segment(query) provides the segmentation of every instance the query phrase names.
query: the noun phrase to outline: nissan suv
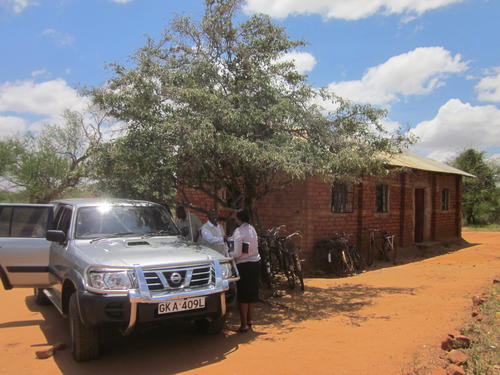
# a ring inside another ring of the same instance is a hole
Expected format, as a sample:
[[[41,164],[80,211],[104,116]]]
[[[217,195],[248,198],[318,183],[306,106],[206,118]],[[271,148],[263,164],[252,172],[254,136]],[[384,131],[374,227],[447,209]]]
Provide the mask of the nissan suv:
[[[209,333],[216,333],[222,331],[226,313],[226,293],[229,289],[229,283],[239,279],[234,261],[209,248],[193,244],[181,236],[168,211],[161,205],[144,201],[109,199],[67,199],[44,205],[22,204],[0,204],[0,276],[5,289],[34,287],[34,297],[37,304],[53,304],[69,322],[72,354],[76,361],[96,359],[99,354],[99,335],[104,327],[114,326],[127,336],[137,326],[174,319],[186,319],[195,321],[199,328]]]

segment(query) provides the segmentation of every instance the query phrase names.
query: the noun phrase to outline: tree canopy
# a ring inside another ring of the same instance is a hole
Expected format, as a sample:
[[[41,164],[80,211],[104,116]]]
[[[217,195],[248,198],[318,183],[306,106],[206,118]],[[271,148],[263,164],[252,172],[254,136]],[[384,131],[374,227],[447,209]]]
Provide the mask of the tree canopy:
[[[108,154],[101,155],[101,161],[110,168],[122,168],[122,177],[108,179],[108,186],[132,188],[137,191],[159,192],[169,188],[193,188],[204,192],[226,207],[238,208],[243,206],[252,209],[256,200],[294,179],[315,175],[325,176],[380,172],[386,160],[381,155],[392,154],[407,146],[410,140],[400,134],[388,135],[380,125],[385,111],[370,106],[353,104],[323,90],[317,90],[308,84],[306,76],[298,73],[293,62],[286,58],[287,54],[305,45],[303,41],[291,40],[282,27],[275,25],[268,16],[255,15],[244,21],[237,21],[241,0],[205,0],[205,14],[199,22],[185,16],[175,16],[159,40],[148,39],[147,44],[131,56],[129,65],[111,64],[113,75],[104,87],[92,90],[95,102],[127,125],[127,135],[107,146]],[[105,167],[99,176],[104,182],[110,175]],[[123,157],[129,158],[126,166],[119,161]]]
[[[101,126],[105,116],[98,111],[90,111],[85,115],[92,115],[92,121],[88,121],[83,114],[67,110],[64,114],[64,123],[47,125],[38,133],[28,133],[23,136],[0,140],[0,176],[7,181],[16,191],[22,191],[29,201],[35,203],[44,203],[60,197],[69,189],[76,187],[88,175],[88,166],[92,154],[102,139]]]
[[[476,176],[476,178],[466,178],[464,182],[463,203],[463,214],[467,224],[486,224],[498,222],[500,218],[500,189],[495,185],[499,182],[498,165],[489,165],[485,157],[485,153],[474,149],[467,149],[457,156],[457,157],[452,163],[453,166]]]

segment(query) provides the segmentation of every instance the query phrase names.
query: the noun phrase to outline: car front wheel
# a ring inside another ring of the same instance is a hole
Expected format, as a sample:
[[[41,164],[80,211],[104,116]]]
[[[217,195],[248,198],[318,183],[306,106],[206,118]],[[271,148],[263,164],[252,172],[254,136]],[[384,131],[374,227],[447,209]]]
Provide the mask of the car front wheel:
[[[99,353],[98,338],[98,329],[94,327],[86,327],[81,321],[78,309],[76,293],[73,293],[70,298],[69,305],[69,324],[71,340],[71,349],[73,357],[76,361],[87,361],[98,358]]]

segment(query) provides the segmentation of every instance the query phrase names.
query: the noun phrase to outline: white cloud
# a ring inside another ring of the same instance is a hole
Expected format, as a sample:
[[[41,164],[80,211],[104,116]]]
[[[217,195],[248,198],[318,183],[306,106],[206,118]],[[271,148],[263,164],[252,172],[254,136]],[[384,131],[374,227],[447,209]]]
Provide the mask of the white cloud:
[[[456,150],[438,150],[430,152],[427,156],[428,157],[435,160],[443,162],[449,162],[453,160],[459,155],[460,151],[458,149]]]
[[[7,112],[26,113],[54,117],[58,116],[67,108],[75,110],[82,110],[87,105],[87,100],[79,96],[77,91],[69,86],[65,80],[60,79],[53,80],[37,83],[31,80],[12,82],[7,82],[0,85],[0,112]]]
[[[487,77],[482,78],[476,86],[475,89],[478,95],[478,100],[484,101],[495,102],[500,102],[500,66],[495,68],[490,71]]]
[[[276,18],[285,18],[291,15],[302,14],[319,14],[325,18],[333,18],[351,20],[356,20],[368,17],[377,14],[382,14],[386,15],[395,14],[404,14],[408,20],[413,16],[422,14],[428,11],[436,9],[452,4],[460,2],[464,0],[356,0],[253,0],[246,0],[244,8],[245,13],[264,13]]]
[[[0,138],[4,137],[13,136],[24,133],[27,129],[27,122],[23,119],[19,117],[11,116],[0,116]]]
[[[482,149],[489,147],[500,147],[500,109],[493,105],[478,106],[474,106],[468,103],[464,103],[458,99],[451,99],[440,108],[435,118],[431,120],[420,123],[411,131],[420,138],[419,143],[413,147],[428,152],[433,156],[456,154],[462,150],[470,147]]]
[[[1,0],[0,5],[12,10],[12,11],[16,13],[20,13],[30,6],[38,5],[37,4],[37,2],[33,0]]]
[[[397,131],[401,128],[402,128],[401,124],[399,122],[388,119],[382,119],[381,122],[383,127],[386,131],[390,133],[394,133]]]
[[[135,0],[111,0],[112,2],[117,3],[123,4],[128,3],[133,1]]]
[[[74,44],[75,38],[72,34],[62,32],[55,30],[51,28],[47,28],[40,33],[40,36],[52,38],[58,46],[63,47],[72,46],[70,45]]]
[[[380,105],[399,100],[400,96],[419,95],[427,94],[439,87],[444,85],[444,79],[451,73],[459,73],[467,69],[467,63],[462,61],[460,53],[452,56],[450,52],[442,47],[421,47],[407,53],[392,57],[383,64],[369,68],[360,80],[337,82],[331,84],[327,87],[338,95],[352,101]]]
[[[298,72],[302,74],[306,72],[312,71],[317,62],[315,58],[312,54],[305,52],[290,52],[281,57],[279,61],[290,61],[294,63],[296,68]]]
[[[32,77],[38,77],[36,76],[42,75],[46,73],[46,70],[42,69],[38,69],[40,70],[33,71],[31,74]]]

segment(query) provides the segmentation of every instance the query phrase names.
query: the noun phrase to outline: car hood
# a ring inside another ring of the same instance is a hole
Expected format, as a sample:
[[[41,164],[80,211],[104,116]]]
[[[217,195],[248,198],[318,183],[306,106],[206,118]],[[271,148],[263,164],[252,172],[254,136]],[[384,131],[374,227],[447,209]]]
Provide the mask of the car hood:
[[[131,267],[135,265],[146,266],[163,265],[185,263],[205,262],[215,259],[220,259],[224,258],[221,254],[207,247],[197,245],[189,244],[182,238],[170,236],[169,237],[132,238],[128,237],[124,238],[103,239],[95,241],[87,240],[76,240],[75,245],[78,252],[78,257],[86,260],[88,264],[123,267]]]

